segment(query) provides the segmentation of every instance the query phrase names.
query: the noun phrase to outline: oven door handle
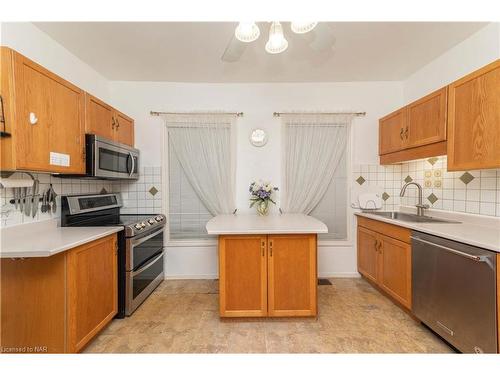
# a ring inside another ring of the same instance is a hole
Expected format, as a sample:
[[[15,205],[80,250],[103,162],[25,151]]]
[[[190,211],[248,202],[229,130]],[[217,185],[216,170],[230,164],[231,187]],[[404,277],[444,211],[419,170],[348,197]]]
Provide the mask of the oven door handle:
[[[136,271],[133,271],[131,274],[132,277],[136,276],[149,268],[157,262],[164,254],[164,250],[162,250],[162,251],[159,255],[154,258],[143,267],[142,267]]]
[[[148,240],[164,231],[165,228],[163,226],[161,229],[154,232],[144,237],[143,237],[136,239],[131,238],[131,243],[132,247],[134,247]]]

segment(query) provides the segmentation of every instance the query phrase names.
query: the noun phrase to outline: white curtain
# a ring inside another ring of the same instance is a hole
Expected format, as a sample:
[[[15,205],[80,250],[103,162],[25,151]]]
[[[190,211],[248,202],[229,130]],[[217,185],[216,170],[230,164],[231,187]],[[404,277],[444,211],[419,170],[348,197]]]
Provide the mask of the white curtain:
[[[350,126],[353,116],[349,114],[330,115],[307,113],[282,115],[283,146],[282,199],[281,207],[284,212],[309,214],[318,204],[326,192],[338,165],[346,149],[349,136]]]
[[[217,113],[208,114],[185,113],[187,114],[166,115],[166,125],[168,130],[169,144],[173,149],[190,184],[207,209],[212,215],[233,213],[235,206],[235,177],[233,127],[235,116]]]

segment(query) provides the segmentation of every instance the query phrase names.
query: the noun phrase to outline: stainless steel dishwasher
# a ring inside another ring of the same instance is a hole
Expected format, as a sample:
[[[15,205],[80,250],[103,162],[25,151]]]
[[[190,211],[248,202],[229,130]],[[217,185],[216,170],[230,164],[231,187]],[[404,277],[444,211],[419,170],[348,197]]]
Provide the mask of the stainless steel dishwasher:
[[[412,232],[412,310],[414,315],[457,349],[465,353],[497,353],[496,290],[496,253],[480,248],[418,232]]]

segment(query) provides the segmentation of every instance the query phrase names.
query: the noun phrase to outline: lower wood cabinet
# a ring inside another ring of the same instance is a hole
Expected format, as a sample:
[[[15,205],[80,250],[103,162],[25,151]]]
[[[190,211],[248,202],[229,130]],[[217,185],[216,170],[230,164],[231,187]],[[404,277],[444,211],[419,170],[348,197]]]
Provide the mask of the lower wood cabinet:
[[[1,259],[1,321],[0,352],[45,353],[78,353],[117,313],[117,240],[114,234],[49,257],[13,259]]]
[[[404,228],[364,218],[358,217],[358,271],[370,281],[376,285],[396,301],[405,307],[411,310],[411,254],[410,231]]]
[[[292,234],[288,235],[225,235],[219,237],[219,273],[220,317],[252,317],[315,316],[317,312],[317,275],[316,256],[317,240],[315,234]]]

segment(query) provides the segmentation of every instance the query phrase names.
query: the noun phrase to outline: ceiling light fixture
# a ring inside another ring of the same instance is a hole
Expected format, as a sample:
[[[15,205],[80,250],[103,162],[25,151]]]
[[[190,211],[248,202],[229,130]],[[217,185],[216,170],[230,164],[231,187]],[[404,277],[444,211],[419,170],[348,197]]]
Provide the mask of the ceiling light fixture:
[[[276,21],[271,24],[269,33],[269,37],[268,41],[265,46],[266,51],[271,54],[277,54],[282,52],[286,50],[288,46],[288,43],[284,36],[282,25]]]
[[[239,41],[247,43],[252,42],[258,39],[260,35],[260,31],[258,27],[255,22],[240,22],[235,30],[235,36]]]
[[[304,34],[312,30],[316,27],[317,23],[318,22],[291,22],[291,29],[294,33],[299,34]]]

